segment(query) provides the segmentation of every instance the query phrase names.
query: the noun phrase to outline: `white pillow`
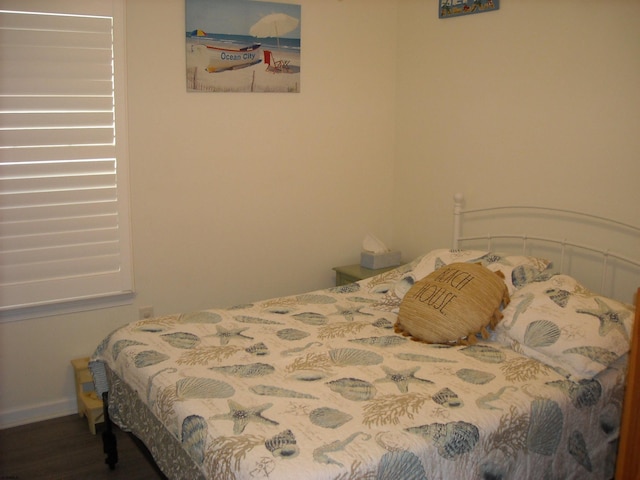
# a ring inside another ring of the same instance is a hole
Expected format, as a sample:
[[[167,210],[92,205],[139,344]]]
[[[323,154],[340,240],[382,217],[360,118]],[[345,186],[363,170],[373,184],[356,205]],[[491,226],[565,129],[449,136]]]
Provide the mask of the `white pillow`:
[[[549,260],[541,258],[492,252],[479,250],[460,250],[438,249],[430,252],[412,262],[413,268],[402,277],[397,283],[396,293],[401,299],[406,291],[406,285],[415,283],[442,266],[457,262],[474,263],[479,263],[493,272],[501,271],[505,277],[505,282],[510,294],[533,280],[551,264]]]
[[[511,298],[511,304],[503,310],[504,319],[495,327],[495,339],[500,342],[509,345],[515,350],[541,361],[573,380],[588,379],[605,369],[629,350],[634,317],[632,309],[623,303],[592,293],[572,277],[565,275],[555,275],[545,281],[530,283],[514,293]]]

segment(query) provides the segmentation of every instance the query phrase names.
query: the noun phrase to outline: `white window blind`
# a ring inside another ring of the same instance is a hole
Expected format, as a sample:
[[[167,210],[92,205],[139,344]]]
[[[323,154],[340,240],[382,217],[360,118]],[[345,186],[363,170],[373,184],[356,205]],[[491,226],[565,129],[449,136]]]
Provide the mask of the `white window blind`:
[[[124,54],[124,0],[0,0],[0,314],[4,317],[15,310],[131,294],[132,282],[128,196]]]

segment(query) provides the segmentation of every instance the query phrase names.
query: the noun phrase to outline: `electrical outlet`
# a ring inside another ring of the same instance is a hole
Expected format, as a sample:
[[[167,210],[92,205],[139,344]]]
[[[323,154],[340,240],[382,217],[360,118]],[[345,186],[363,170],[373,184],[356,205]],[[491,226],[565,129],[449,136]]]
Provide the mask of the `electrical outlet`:
[[[139,312],[139,318],[142,319],[149,319],[153,317],[154,313],[153,306],[146,306],[144,307],[140,307]]]

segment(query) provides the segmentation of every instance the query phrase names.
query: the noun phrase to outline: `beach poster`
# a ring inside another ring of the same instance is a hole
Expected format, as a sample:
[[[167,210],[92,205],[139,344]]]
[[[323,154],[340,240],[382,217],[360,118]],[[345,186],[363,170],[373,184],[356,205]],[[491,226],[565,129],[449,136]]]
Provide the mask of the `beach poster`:
[[[300,93],[301,23],[301,5],[246,0],[185,0],[186,46],[186,80],[188,92],[261,92]]]

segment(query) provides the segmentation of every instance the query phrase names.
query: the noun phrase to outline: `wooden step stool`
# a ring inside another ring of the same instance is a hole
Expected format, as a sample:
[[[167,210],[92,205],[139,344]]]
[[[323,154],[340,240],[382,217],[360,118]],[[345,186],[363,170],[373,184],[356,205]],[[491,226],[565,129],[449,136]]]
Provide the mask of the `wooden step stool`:
[[[86,416],[91,433],[96,435],[96,424],[104,422],[103,407],[103,403],[96,393],[91,373],[88,366],[89,360],[87,357],[70,360],[74,370],[77,400],[78,413],[81,417]]]

